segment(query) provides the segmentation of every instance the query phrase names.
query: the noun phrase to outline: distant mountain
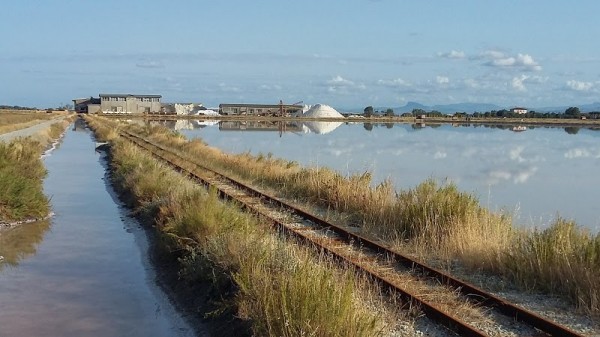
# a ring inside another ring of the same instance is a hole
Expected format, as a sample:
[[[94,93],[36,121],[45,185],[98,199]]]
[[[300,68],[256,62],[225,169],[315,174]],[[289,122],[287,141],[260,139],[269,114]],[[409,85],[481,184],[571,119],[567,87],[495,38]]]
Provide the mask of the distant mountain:
[[[536,108],[531,109],[538,112],[556,112],[561,113],[565,111],[568,107],[574,106],[579,107],[580,111],[583,112],[596,112],[600,111],[600,102],[593,102],[595,103],[575,105],[565,106],[546,107]]]
[[[440,104],[429,106],[416,102],[407,102],[404,106],[396,107],[392,107],[395,114],[399,115],[407,112],[411,112],[415,109],[422,109],[429,112],[435,110],[445,114],[452,114],[456,112],[468,112],[466,113],[481,112],[496,111],[504,109],[509,110],[515,106],[504,107],[493,104],[481,103],[466,103],[444,104]],[[585,112],[600,111],[600,102],[595,102],[590,104],[585,104],[565,106],[543,107],[533,107],[523,106],[526,108],[538,112],[551,112],[562,113],[571,106],[576,106],[580,108],[581,112]],[[362,113],[364,109],[364,108],[342,109],[338,111]],[[374,108],[375,111],[384,111],[391,107],[387,106],[379,106]]]
[[[402,107],[398,107],[394,108],[393,109],[396,114],[399,114],[407,112],[411,112],[415,109],[422,109],[427,111],[431,110],[431,108],[422,104],[415,102],[407,102],[407,104]]]
[[[433,110],[439,111],[443,113],[468,112],[468,113],[479,112],[484,112],[505,109],[497,105],[492,104],[478,103],[458,103],[456,104],[437,105],[433,106]]]

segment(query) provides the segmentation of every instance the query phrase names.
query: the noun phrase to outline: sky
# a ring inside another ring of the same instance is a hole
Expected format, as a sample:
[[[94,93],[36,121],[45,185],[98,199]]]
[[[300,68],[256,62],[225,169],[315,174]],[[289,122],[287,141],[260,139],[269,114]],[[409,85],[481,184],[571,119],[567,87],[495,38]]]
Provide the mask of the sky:
[[[554,0],[502,1],[463,0],[459,1],[343,0],[254,0],[195,0],[20,0],[1,2],[0,10],[0,104],[45,108],[68,104],[75,98],[97,96],[102,93],[160,94],[165,102],[196,102],[212,108],[221,103],[283,103],[325,104],[344,110],[368,106],[397,107],[412,101],[428,105],[470,102],[496,104],[502,107],[576,106],[600,101],[600,25],[598,21],[600,2],[593,0],[570,2]]]

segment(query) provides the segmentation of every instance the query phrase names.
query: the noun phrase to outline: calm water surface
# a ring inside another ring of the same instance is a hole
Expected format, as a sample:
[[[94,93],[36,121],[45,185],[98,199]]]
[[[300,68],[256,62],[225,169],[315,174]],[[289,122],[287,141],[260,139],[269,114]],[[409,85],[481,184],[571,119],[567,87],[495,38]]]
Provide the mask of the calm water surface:
[[[428,178],[455,182],[461,190],[475,194],[483,205],[494,210],[504,210],[513,214],[517,223],[526,226],[545,226],[558,215],[575,220],[581,225],[598,232],[600,226],[600,212],[596,206],[600,196],[600,131],[590,129],[531,127],[520,130],[509,127],[433,125],[389,124],[372,124],[364,123],[346,124],[326,122],[290,123],[284,125],[251,123],[178,121],[168,124],[190,138],[199,137],[211,145],[233,153],[249,152],[255,154],[261,153],[296,161],[304,165],[331,167],[345,174],[372,172],[375,184],[389,178],[399,190],[411,188]]]
[[[145,233],[135,221],[128,218],[117,204],[105,182],[105,171],[100,154],[96,153],[90,132],[69,130],[61,146],[44,160],[49,173],[44,185],[45,192],[52,197],[52,207],[56,215],[49,221],[24,225],[0,234],[0,254],[6,258],[0,264],[0,336],[193,336],[194,332],[174,309],[154,281],[155,274],[147,258],[148,243]]]

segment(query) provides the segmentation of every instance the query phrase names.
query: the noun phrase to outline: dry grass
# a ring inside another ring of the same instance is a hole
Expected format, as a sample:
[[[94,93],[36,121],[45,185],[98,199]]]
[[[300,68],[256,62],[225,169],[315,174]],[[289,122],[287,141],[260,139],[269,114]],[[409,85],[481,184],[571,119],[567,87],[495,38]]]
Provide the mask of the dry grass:
[[[237,315],[251,321],[255,336],[375,336],[380,334],[385,325],[380,313],[367,308],[369,304],[378,299],[366,290],[365,282],[351,270],[342,268],[322,256],[318,257],[270,232],[260,225],[254,217],[241,211],[237,207],[219,201],[215,193],[208,193],[155,161],[131,145],[126,145],[115,139],[112,150],[115,183],[133,194],[138,214],[154,220],[165,236],[172,238],[173,249],[184,249],[189,252],[182,259],[182,277],[189,282],[195,282],[199,279],[208,279],[218,284],[232,282],[237,286],[236,301]],[[370,306],[382,308],[381,302]],[[103,127],[93,124],[97,131]],[[190,245],[190,238],[196,243]]]
[[[30,111],[26,112],[4,111],[0,111],[0,134],[6,133],[26,128],[57,117],[65,114],[64,112],[50,113]]]
[[[540,289],[544,291],[566,295],[579,307],[594,315],[598,315],[600,311],[600,233],[595,235],[577,226],[574,222],[563,219],[559,217],[548,229],[522,233],[516,237],[513,245],[505,253],[500,264],[502,272],[507,275],[527,289]]]
[[[318,204],[325,208],[345,213],[367,233],[395,245],[399,249],[406,247],[411,251],[417,251],[423,260],[432,259],[456,263],[480,271],[497,274],[529,288],[561,295],[593,314],[600,314],[598,295],[600,291],[600,282],[595,282],[600,272],[598,238],[573,225],[565,226],[562,219],[547,231],[518,231],[513,227],[509,215],[493,213],[481,206],[477,198],[458,190],[453,184],[440,184],[430,179],[407,191],[395,191],[389,182],[384,182],[375,187],[371,187],[371,176],[368,172],[347,177],[326,168],[302,168],[295,163],[262,155],[252,156],[248,154],[234,155],[226,154],[197,140],[187,141],[180,135],[165,129],[137,127],[137,131],[217,170],[228,173],[251,183],[268,186],[292,198]]]
[[[6,143],[0,142],[0,192],[0,222],[5,222],[10,223],[16,221],[21,221],[32,218],[41,218],[46,216],[49,211],[49,201],[43,193],[42,179],[47,175],[40,157],[43,148],[40,143],[26,139],[19,139],[10,143]]]

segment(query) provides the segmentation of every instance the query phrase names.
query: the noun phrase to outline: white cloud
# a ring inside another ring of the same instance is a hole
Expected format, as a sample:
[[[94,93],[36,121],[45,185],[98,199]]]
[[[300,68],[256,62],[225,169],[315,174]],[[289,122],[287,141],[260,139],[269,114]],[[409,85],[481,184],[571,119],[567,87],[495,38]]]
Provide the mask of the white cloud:
[[[533,175],[537,172],[538,168],[536,167],[532,167],[525,170],[519,172],[515,172],[513,176],[513,181],[515,184],[524,183]]]
[[[385,80],[381,79],[376,82],[380,85],[396,88],[399,87],[410,87],[411,83],[400,78],[396,78],[398,79],[389,80]]]
[[[487,182],[491,185],[495,185],[503,181],[511,181],[515,184],[521,184],[526,182],[532,176],[538,171],[538,167],[532,166],[534,167],[523,168],[515,170],[495,170],[488,173]]]
[[[477,89],[481,87],[477,80],[476,80],[472,78],[467,78],[469,79],[465,79],[464,82],[466,86],[473,89]]]
[[[530,68],[531,68],[531,70],[539,71],[542,69],[540,65],[533,59],[533,57],[527,54],[518,54],[517,57],[517,64],[520,65]]]
[[[434,159],[442,159],[447,157],[447,153],[438,151],[434,154]]]
[[[521,155],[522,151],[523,153],[524,148],[523,146],[519,146],[509,151],[509,156],[511,160],[519,162],[524,162],[525,160]]]
[[[436,82],[441,85],[447,84],[451,81],[450,80],[448,77],[444,76],[437,76],[436,78]]]
[[[225,83],[219,83],[218,87],[221,92],[237,93],[242,91],[240,88],[233,86],[228,85]]]
[[[350,80],[346,79],[339,75],[337,75],[331,79],[326,82],[327,90],[332,93],[342,93],[347,94],[354,90],[363,90],[367,87],[363,84],[358,84]]]
[[[452,59],[462,59],[466,57],[465,53],[463,51],[459,51],[453,50],[452,51],[443,53],[438,53],[438,56],[445,58]]]
[[[511,84],[513,88],[519,91],[525,91],[527,90],[525,86],[524,85],[524,81],[528,79],[530,77],[526,75],[522,75],[519,77],[514,77]]]
[[[575,149],[571,149],[564,154],[564,157],[568,159],[583,158],[595,157],[597,158],[600,156],[592,154],[589,150],[586,149],[576,148]]]
[[[504,58],[505,56],[503,52],[492,50],[487,50],[489,51],[484,51],[481,55],[481,57],[486,58],[497,59]]]
[[[164,64],[161,64],[163,63],[159,61],[147,60],[143,60],[136,63],[136,67],[141,68],[148,68],[153,69],[160,68],[164,68]]]
[[[272,85],[264,84],[259,87],[261,90],[270,91],[278,91],[282,89],[283,88],[279,85],[276,84]]]
[[[589,91],[593,89],[594,87],[594,83],[590,82],[586,82],[573,80],[569,80],[566,84],[569,89],[577,91]]]
[[[490,66],[502,68],[515,68],[520,69],[526,71],[539,71],[543,69],[534,59],[531,55],[518,53],[518,54],[513,56],[507,55],[499,51],[490,50],[485,52],[480,55],[480,59],[481,58],[489,60],[483,64]]]
[[[327,81],[327,84],[334,86],[353,86],[354,84],[354,82],[346,79],[338,75],[331,79],[332,80]]]

